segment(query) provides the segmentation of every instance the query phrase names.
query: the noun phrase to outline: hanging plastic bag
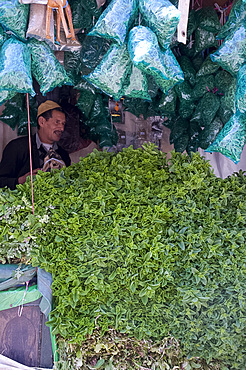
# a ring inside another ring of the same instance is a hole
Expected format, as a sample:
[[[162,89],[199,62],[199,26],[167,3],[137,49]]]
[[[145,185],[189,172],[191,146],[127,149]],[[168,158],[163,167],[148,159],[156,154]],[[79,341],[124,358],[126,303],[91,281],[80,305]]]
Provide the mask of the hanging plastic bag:
[[[179,115],[183,118],[186,119],[191,117],[195,108],[195,106],[194,102],[188,102],[184,100],[182,100],[179,102],[178,111]]]
[[[124,86],[126,79],[129,74],[131,70],[131,62],[125,43],[121,46],[113,45],[93,72],[86,76],[82,76],[88,81],[98,88],[117,101],[122,97],[124,90]]]
[[[64,67],[69,78],[73,81],[73,85],[76,85],[79,81],[81,78],[81,68],[80,51],[73,51],[69,52],[69,51],[65,53],[64,54]]]
[[[199,135],[199,139],[198,137],[199,142],[199,146],[203,149],[207,149],[211,143],[213,143],[216,138],[216,137],[223,127],[223,123],[222,122],[218,117],[215,117],[215,118],[209,126],[204,128]]]
[[[220,107],[217,114],[223,123],[224,125],[228,122],[231,117],[236,111],[235,101],[236,87],[237,81],[236,83],[236,78],[234,78],[231,83],[231,84],[227,89],[223,96],[221,96],[220,101],[221,102]]]
[[[220,70],[216,73],[215,78],[215,85],[218,94],[226,94],[234,79],[232,75],[228,72],[224,70]]]
[[[157,35],[160,45],[165,49],[169,48],[170,43],[175,32],[180,19],[180,11],[168,0],[151,0],[153,1],[145,0],[139,0],[139,9],[147,26]]]
[[[202,98],[197,105],[194,114],[191,119],[191,121],[195,121],[198,122],[201,127],[206,127],[210,125],[216,115],[217,112],[220,106],[220,101],[219,97],[211,92],[207,92]]]
[[[207,93],[208,91],[213,92],[213,91],[215,87],[215,80],[214,75],[205,75],[207,76],[202,76],[197,78],[196,81],[196,83],[192,91],[192,96],[194,100],[196,100],[200,99],[203,95]]]
[[[97,9],[97,2],[94,0],[87,1],[83,0],[74,0],[70,3],[72,14],[73,24],[76,34],[81,28],[85,33],[85,31],[89,31],[93,26],[95,17],[97,20],[101,13],[101,9]]]
[[[151,98],[148,92],[148,87],[147,78],[145,74],[139,69],[133,65],[132,66],[132,71],[129,78],[129,84],[125,89],[123,92],[123,95],[130,98],[138,98],[143,99],[147,101],[151,101]]]
[[[160,49],[157,38],[154,32],[150,30],[150,28],[142,26],[137,26],[132,29],[129,34],[128,48],[130,57],[134,65],[146,73],[154,77],[157,83],[162,90],[166,92],[176,84],[182,82],[184,78],[183,76],[183,72],[175,57],[170,49],[168,49],[163,53]]]
[[[89,36],[87,35],[84,40],[80,51],[80,58],[82,63],[88,70],[87,74],[91,72],[92,72],[101,61],[110,48],[112,42],[109,40],[98,37],[93,36]]]
[[[163,93],[162,94],[160,100],[158,104],[158,109],[160,113],[164,116],[166,116],[171,117],[175,115],[176,107],[177,95],[174,89],[170,89],[167,94]]]
[[[197,55],[191,60],[194,68],[196,72],[198,72],[202,65],[204,61],[204,59],[202,55],[200,54]],[[209,57],[210,61],[212,60]]]
[[[54,20],[53,13],[51,13],[50,28],[49,32],[50,38],[51,39],[46,39],[46,13],[47,5],[40,4],[34,3],[35,4],[30,4],[30,9],[28,27],[26,34],[26,38],[35,38],[40,41],[46,41],[49,45],[50,47],[54,46],[55,39],[54,34]]]
[[[170,144],[173,144],[175,141],[186,133],[189,127],[189,121],[180,117],[174,121],[171,126],[171,132],[169,138]]]
[[[237,28],[234,33],[230,35],[226,38],[222,44],[214,53],[210,55],[212,61],[215,62],[234,76],[236,76],[240,68],[244,64],[246,57],[246,32],[245,25],[243,24]]]
[[[0,0],[0,23],[6,30],[10,31],[15,35],[24,41],[25,37],[29,12],[29,5],[20,4],[18,0]]]
[[[221,66],[217,63],[212,61],[210,57],[210,55],[208,55],[204,62],[202,64],[196,75],[196,77],[199,77],[212,74],[216,72],[220,67]]]
[[[86,118],[89,118],[90,113],[94,104],[96,97],[96,90],[89,82],[82,80],[75,88],[79,90],[79,98],[76,105],[77,105]]]
[[[64,85],[71,85],[73,84],[71,80],[68,76],[63,66],[59,62],[48,45],[44,42],[40,42],[34,39],[31,39],[28,44],[29,49],[32,57],[32,62],[31,64],[32,72],[35,78],[40,86],[40,91],[44,97],[47,92],[51,92],[54,88],[63,86]]]
[[[189,38],[191,36],[198,26],[198,24],[195,10],[193,9],[191,9],[189,13],[188,19],[187,32],[187,38]]]
[[[0,106],[6,101],[14,97],[16,93],[12,91],[3,90],[1,91],[0,92]]]
[[[0,91],[4,90],[22,93],[28,93],[33,96],[36,95],[32,85],[31,66],[31,56],[27,46],[22,42],[12,37],[6,41],[3,45],[0,50]]]
[[[219,152],[227,157],[237,164],[240,160],[241,154],[244,146],[246,142],[246,115],[237,111],[226,124],[220,132],[213,143],[204,151],[209,152]]]
[[[196,72],[190,59],[186,56],[181,56],[178,60],[179,63],[182,70],[183,70],[184,78],[186,80],[188,80],[191,85],[194,85],[196,81],[195,82],[196,76]]]
[[[189,82],[185,80],[184,82],[176,86],[175,85],[175,90],[180,101],[181,100],[185,100],[185,101],[189,102],[193,101],[192,92],[192,88]]]
[[[5,42],[7,38],[7,34],[6,33],[0,25],[0,48],[1,46],[4,42]]]
[[[216,33],[218,33],[221,29],[221,25],[219,19],[219,18],[214,7],[208,6],[200,9],[196,11],[196,16],[199,27],[209,32]]]
[[[244,1],[242,0],[236,0],[238,1],[233,1],[229,16],[226,22],[219,33],[216,37],[219,40],[224,39],[235,31],[239,24],[245,19],[246,15],[246,5]]]
[[[237,85],[235,97],[236,108],[242,113],[246,113],[246,64],[244,64],[239,70],[237,77]]]
[[[194,46],[195,54],[197,54],[204,50],[208,48],[217,47],[218,47],[218,40],[217,42],[214,33],[208,31],[199,27],[198,27],[195,32],[195,39]]]
[[[97,22],[88,35],[95,36],[99,36],[108,39],[112,39],[121,45],[124,43],[127,34],[133,22],[137,15],[138,8],[137,4],[137,0],[112,0],[104,11],[99,18]]]

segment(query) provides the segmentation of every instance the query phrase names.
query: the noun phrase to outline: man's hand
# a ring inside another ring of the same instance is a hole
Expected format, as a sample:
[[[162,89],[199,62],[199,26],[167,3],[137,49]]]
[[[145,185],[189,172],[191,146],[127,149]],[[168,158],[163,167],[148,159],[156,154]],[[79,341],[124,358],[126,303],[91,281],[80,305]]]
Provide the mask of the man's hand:
[[[31,175],[31,172],[29,172],[24,175],[19,177],[18,180],[18,184],[24,184],[26,181],[27,177]],[[39,168],[32,171],[33,176],[34,175],[38,174],[37,173],[37,171],[42,170]]]

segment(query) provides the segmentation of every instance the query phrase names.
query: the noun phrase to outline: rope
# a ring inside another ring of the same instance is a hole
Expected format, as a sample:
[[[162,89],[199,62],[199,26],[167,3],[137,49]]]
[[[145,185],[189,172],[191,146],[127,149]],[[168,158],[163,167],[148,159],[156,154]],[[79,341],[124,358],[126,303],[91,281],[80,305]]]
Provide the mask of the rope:
[[[29,95],[27,92],[27,105],[28,123],[28,128],[29,146],[29,152],[30,166],[31,184],[32,202],[32,212],[34,216],[34,202],[33,185],[33,178],[32,161],[32,157],[31,140],[31,134],[30,119],[29,102]]]

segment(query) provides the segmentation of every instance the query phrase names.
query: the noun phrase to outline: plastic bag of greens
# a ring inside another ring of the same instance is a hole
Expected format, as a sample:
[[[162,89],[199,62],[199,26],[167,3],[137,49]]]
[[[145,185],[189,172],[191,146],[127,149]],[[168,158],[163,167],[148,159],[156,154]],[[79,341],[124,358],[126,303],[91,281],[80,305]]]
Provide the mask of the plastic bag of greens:
[[[139,9],[147,26],[157,35],[160,44],[165,50],[169,47],[171,40],[176,30],[180,17],[180,11],[168,0],[151,0],[153,1],[145,0],[139,0]]]
[[[194,102],[188,102],[184,100],[182,100],[179,102],[178,111],[179,115],[183,118],[186,119],[191,117],[195,108],[195,106]]]
[[[74,85],[79,82],[79,81],[81,77],[81,70],[80,65],[81,67],[80,55],[80,51],[73,51],[69,52],[69,51],[65,53],[64,54],[64,67],[69,78],[73,81],[73,85]]]
[[[80,52],[81,63],[82,62],[84,66],[88,68],[88,73],[89,73],[96,68],[96,67],[101,61],[111,46],[111,41],[98,37],[92,36],[88,36],[88,34],[83,42]]]
[[[190,103],[191,102],[193,101],[192,92],[192,88],[189,82],[185,80],[184,82],[175,86],[175,90],[180,101],[183,100]]]
[[[212,61],[210,57],[210,55],[208,55],[205,60],[202,64],[196,75],[196,77],[199,77],[212,74],[216,72],[220,67],[220,65],[215,62]]]
[[[5,42],[7,38],[7,34],[6,33],[0,25],[0,48],[1,46],[4,42]]]
[[[40,86],[40,91],[44,97],[47,92],[51,92],[54,88],[63,86],[64,85],[73,85],[72,80],[68,76],[63,66],[59,62],[48,45],[44,42],[39,41],[34,39],[31,39],[28,44],[32,59],[31,67],[32,69],[32,73]]]
[[[173,144],[174,142],[175,141],[186,133],[189,127],[189,121],[180,117],[174,121],[171,126],[171,132],[169,138],[170,144]]]
[[[202,55],[200,54],[197,55],[191,60],[194,68],[196,72],[198,72],[202,65],[204,61],[204,59]],[[210,57],[209,60],[211,61]],[[218,67],[219,69],[219,66]]]
[[[69,3],[71,7],[73,23],[74,28],[76,32],[81,29],[89,31],[92,27],[93,25],[94,17],[98,18],[99,17],[101,13],[101,9],[97,9],[97,4],[95,0],[91,1],[78,0],[74,0],[69,2]]]
[[[195,111],[191,119],[191,123],[193,121],[198,122],[201,127],[205,127],[209,126],[215,117],[218,110],[220,106],[220,98],[216,95],[211,92],[207,92],[198,103],[196,107]]]
[[[225,95],[228,90],[232,84],[234,79],[232,75],[228,72],[224,70],[220,70],[216,73],[215,78],[215,84],[217,91],[218,89],[217,93]]]
[[[215,117],[215,118],[209,126],[204,128],[199,135],[198,139],[199,141],[199,146],[203,149],[207,149],[210,144],[213,143],[216,138],[216,137],[223,127],[223,124],[221,120],[217,117]]]
[[[198,27],[195,32],[195,39],[194,46],[195,54],[197,54],[204,50],[208,48],[214,47],[218,47],[218,40],[217,42],[214,33],[210,32],[199,27]]]
[[[129,98],[126,97],[123,102],[124,106],[124,110],[130,112],[137,117],[140,117],[142,114],[144,118],[145,119],[149,116],[149,112],[148,112],[150,104],[150,103],[141,99]]]
[[[236,88],[236,78],[234,78],[231,84],[223,96],[221,96],[220,101],[221,102],[220,107],[217,114],[223,123],[224,124],[226,124],[234,113],[236,112],[235,100]]]
[[[173,142],[175,151],[178,152],[183,153],[187,148],[188,143],[190,138],[188,132],[184,132],[183,135],[178,138]]]
[[[245,25],[243,24],[236,29],[234,33],[229,35],[222,44],[214,53],[210,55],[212,61],[218,63],[222,68],[226,70],[234,76],[236,76],[241,66],[244,64],[246,56],[246,32]]]
[[[162,94],[160,100],[158,104],[158,109],[161,114],[165,116],[173,116],[175,115],[176,107],[177,95],[174,89],[170,89],[167,94],[163,93]]]
[[[186,56],[180,56],[182,57],[178,58],[178,61],[182,70],[183,70],[184,78],[186,80],[188,80],[191,85],[194,85],[195,83],[196,76],[196,72],[190,59]]]
[[[112,0],[104,11],[99,18],[97,22],[88,35],[95,36],[99,36],[108,39],[112,39],[121,45],[124,43],[127,34],[133,22],[137,15],[138,8],[137,4],[137,0]]]
[[[239,70],[237,77],[237,84],[235,98],[236,108],[242,113],[246,113],[246,64],[244,64]]]
[[[5,102],[10,99],[12,99],[15,95],[16,93],[12,91],[3,90],[1,91],[0,92],[0,106]]]
[[[212,93],[215,87],[215,80],[214,75],[205,75],[207,76],[202,76],[197,78],[196,81],[196,83],[192,91],[192,96],[194,100],[198,100],[200,98],[209,91]]]
[[[221,29],[221,25],[217,14],[214,8],[209,6],[208,7],[204,7],[196,11],[196,17],[199,27],[209,32],[216,33],[218,33]]]
[[[36,95],[32,85],[31,66],[31,56],[27,46],[22,42],[12,37],[6,41],[3,45],[0,50],[0,91],[5,90],[22,93],[28,93],[33,96]]]
[[[150,28],[142,26],[137,26],[132,29],[129,34],[128,48],[130,57],[134,65],[146,73],[154,77],[156,82],[163,91],[166,92],[176,84],[182,82],[184,78],[183,76],[183,72],[175,57],[170,49],[168,49],[163,53],[159,47],[157,38],[154,32],[150,30]]]
[[[159,91],[159,86],[156,82],[153,76],[147,74],[146,76],[147,80],[148,88],[148,94],[150,95],[151,99],[155,98],[157,95]]]
[[[133,65],[132,66],[132,71],[130,75],[129,81],[129,85],[123,90],[123,95],[128,97],[131,98],[138,98],[143,99],[151,102],[151,98],[148,92],[148,87],[147,78],[145,74],[139,69]]]
[[[198,24],[195,10],[193,9],[191,10],[190,10],[188,18],[187,33],[187,38],[189,38],[191,36],[198,26]]]
[[[86,118],[89,118],[90,113],[94,104],[96,97],[96,90],[89,82],[85,81],[82,80],[75,88],[77,88],[80,92],[79,98],[76,105],[77,105]]]
[[[29,12],[29,5],[25,4],[20,4],[18,0],[0,0],[0,23],[6,30],[10,31],[14,34],[21,39],[25,39],[25,36],[27,27]]]
[[[204,151],[209,152],[219,152],[221,153],[230,159],[235,163],[239,162],[243,148],[246,142],[246,115],[237,111],[226,124],[220,132],[213,143]]]
[[[16,94],[12,99],[7,101],[5,105],[4,109],[0,117],[0,120],[7,124],[8,125],[13,129],[11,130],[15,130],[18,121],[23,109],[24,95],[25,94]]]
[[[218,40],[225,39],[228,35],[233,33],[240,23],[245,19],[246,13],[246,5],[244,1],[242,0],[236,0],[238,1],[233,1],[229,16],[226,22],[219,33],[216,37]]]
[[[130,73],[131,69],[131,61],[127,49],[127,47],[124,43],[122,46],[112,45],[110,49],[106,54],[100,63],[93,72],[86,76],[83,76],[85,79],[96,87],[100,89],[115,100],[119,100],[122,96],[124,91],[125,86],[125,82]]]

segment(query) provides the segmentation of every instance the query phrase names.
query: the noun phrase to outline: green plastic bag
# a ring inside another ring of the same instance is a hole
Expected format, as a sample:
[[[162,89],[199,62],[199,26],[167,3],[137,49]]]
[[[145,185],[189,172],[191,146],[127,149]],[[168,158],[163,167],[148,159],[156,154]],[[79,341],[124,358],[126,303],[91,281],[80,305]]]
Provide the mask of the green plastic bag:
[[[212,61],[210,57],[210,55],[208,55],[202,64],[196,75],[196,77],[199,77],[212,74],[216,72],[220,67],[221,66],[217,63]]]
[[[86,118],[89,118],[90,113],[94,104],[96,97],[96,90],[89,82],[82,80],[75,88],[79,90],[79,97],[76,105],[77,105]]]
[[[93,72],[88,75],[83,77],[89,82],[117,101],[122,97],[125,87],[126,81],[129,76],[131,69],[132,64],[128,53],[126,43],[121,46],[114,45],[113,44],[100,63]]]
[[[217,36],[215,37],[219,40],[224,39],[235,31],[239,24],[243,21],[244,21],[246,14],[246,5],[244,1],[242,0],[234,0],[230,11],[228,19]]]
[[[227,157],[237,164],[240,160],[241,154],[244,146],[246,142],[246,115],[241,113],[237,110],[236,112],[226,124],[220,132],[213,143],[206,149],[206,152],[219,152]]]
[[[196,11],[196,16],[199,27],[209,32],[216,33],[218,33],[221,29],[221,25],[217,14],[214,8],[215,7],[208,6],[207,7],[203,7],[200,9]]]
[[[204,59],[202,55],[200,54],[197,55],[191,60],[194,68],[196,72],[198,72],[202,65],[204,61]],[[219,66],[218,67],[219,69]]]
[[[22,4],[17,0],[0,0],[0,23],[6,30],[11,31],[14,35],[23,40],[25,40],[26,33],[29,14],[29,4]]]
[[[27,46],[22,42],[13,37],[4,42],[0,50],[0,91],[5,90],[15,92],[24,93],[28,93],[32,96],[36,95],[32,85],[31,66],[31,56]]]
[[[88,73],[84,73],[87,74],[91,72],[92,72],[101,61],[110,48],[111,46],[111,41],[109,40],[94,36],[89,36],[87,35],[84,40],[80,51],[80,58],[83,65],[88,69]]]
[[[5,42],[7,38],[7,34],[6,33],[0,25],[0,48],[4,42]]]
[[[215,78],[215,85],[218,91],[217,92],[217,93],[225,95],[228,91],[228,90],[232,84],[234,79],[232,75],[228,72],[224,70],[220,70],[216,73]]]
[[[11,91],[4,90],[0,91],[0,106],[5,102],[10,99],[14,97],[16,93],[12,91]]]
[[[126,97],[123,102],[124,106],[124,110],[130,112],[137,117],[141,117],[139,116],[143,115],[144,119],[152,115],[149,114],[149,109],[150,103],[141,99],[129,98]]]
[[[143,99],[147,101],[151,101],[151,98],[148,92],[148,84],[146,75],[138,68],[133,65],[132,66],[132,71],[129,78],[129,84],[123,91],[123,96],[125,96],[131,98],[138,98]]]
[[[192,88],[189,82],[185,80],[184,82],[180,84],[175,86],[175,90],[178,96],[180,101],[183,100],[190,103],[191,102],[193,101],[192,92]]]
[[[181,118],[178,118],[172,123],[171,130],[169,138],[170,144],[173,144],[175,141],[186,133],[189,127],[189,121],[185,119]]]
[[[64,67],[69,78],[72,80],[74,86],[79,81],[81,77],[81,72],[80,74],[81,69],[80,50],[78,51],[68,51],[64,53]]]
[[[189,142],[190,138],[188,133],[186,132],[185,131],[182,135],[173,142],[175,151],[178,152],[183,153],[187,148],[187,146]]]
[[[135,19],[138,11],[137,0],[112,0],[105,10],[100,16],[97,22],[88,35],[93,36],[99,36],[108,39],[112,39],[121,45],[123,44],[126,38],[127,34]]]
[[[213,92],[213,91],[215,87],[215,79],[214,75],[205,75],[207,76],[202,76],[197,78],[196,81],[196,83],[192,91],[192,96],[194,100],[196,100],[200,99],[203,95],[207,93],[208,91]]]
[[[48,45],[44,42],[41,42],[35,39],[31,39],[28,44],[32,59],[31,67],[32,69],[32,73],[40,86],[40,91],[42,94],[44,96],[55,88],[60,87],[64,85],[73,85],[72,80],[68,76],[63,66],[59,62]]]
[[[83,29],[85,33],[85,31],[89,31],[93,26],[94,18],[96,18],[96,19],[100,16],[101,12],[101,8],[98,9],[96,0],[84,1],[86,0],[70,0],[69,3],[71,7],[73,23],[74,29]]]
[[[218,63],[222,68],[226,70],[234,76],[236,76],[240,68],[244,64],[246,57],[246,31],[245,26],[246,25],[242,24],[231,34],[226,38],[222,44],[214,53],[210,55],[212,61]]]
[[[178,112],[180,116],[181,117],[185,119],[190,118],[192,115],[195,108],[195,105],[193,101],[189,102],[185,100],[181,100],[179,103]]]
[[[189,81],[190,84],[193,85],[195,84],[196,76],[196,72],[190,59],[186,56],[181,56],[178,60],[179,63],[184,75],[184,79]]]
[[[236,90],[235,99],[236,108],[242,113],[246,113],[246,64],[244,64],[239,70],[237,77],[237,86]]]
[[[202,149],[206,149],[213,143],[216,138],[216,137],[223,127],[223,124],[221,120],[217,117],[215,117],[215,118],[209,126],[204,128],[199,135],[198,139],[199,141],[199,145]]]
[[[211,92],[207,92],[198,103],[195,110],[194,114],[191,119],[191,123],[193,121],[198,122],[201,127],[205,127],[209,126],[215,117],[218,110],[220,106],[220,98],[216,95]]]
[[[191,36],[198,26],[198,24],[195,10],[193,9],[191,9],[189,13],[188,19],[187,32],[187,38],[189,38]]]
[[[158,104],[158,109],[160,113],[164,116],[173,116],[175,115],[176,107],[177,95],[174,89],[170,89],[167,94],[163,93],[162,94],[160,100]]]
[[[217,47],[218,47],[218,40],[217,42],[214,33],[208,31],[204,29],[203,30],[200,26],[196,29],[195,34],[195,40],[194,45],[195,55],[208,48]]]
[[[146,24],[157,36],[160,44],[162,48],[167,49],[176,30],[180,17],[180,11],[168,0],[139,0],[139,9],[142,16]]]

